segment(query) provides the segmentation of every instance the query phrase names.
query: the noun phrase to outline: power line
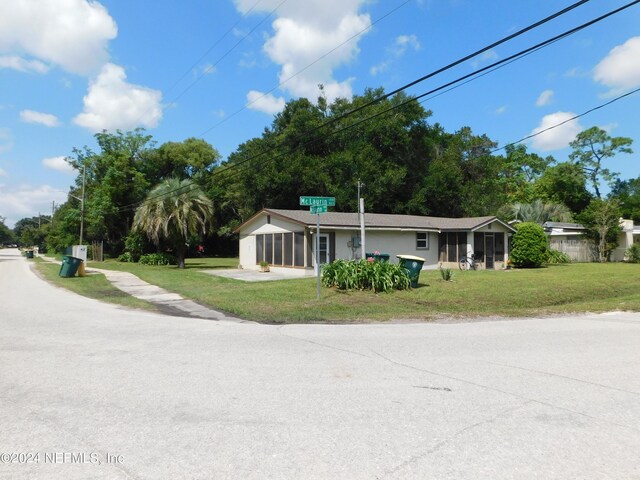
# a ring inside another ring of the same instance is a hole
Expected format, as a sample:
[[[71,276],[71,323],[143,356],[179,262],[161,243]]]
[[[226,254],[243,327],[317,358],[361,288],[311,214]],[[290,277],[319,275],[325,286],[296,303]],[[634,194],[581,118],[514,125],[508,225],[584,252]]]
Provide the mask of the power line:
[[[174,89],[195,67],[197,67],[200,62],[207,57],[210,52],[218,45],[236,28],[238,24],[254,10],[263,0],[257,0],[246,12],[237,19],[235,23],[228,28],[195,62],[191,65],[179,79],[175,81],[173,85],[167,90],[167,93]]]
[[[449,83],[425,93],[416,98],[412,98],[400,104],[337,130],[328,135],[333,135],[352,128],[372,119],[401,107],[420,98],[451,86],[456,83],[474,76],[479,77],[516,60],[546,46],[602,20],[640,2],[640,0],[636,0],[622,7],[612,11],[580,26],[570,30],[509,57]],[[212,176],[227,174],[232,169],[237,170],[230,176],[226,176],[227,180],[247,171],[251,166],[238,171],[243,165],[279,147],[275,146],[248,158],[232,164],[227,164],[219,170],[212,173]],[[372,101],[337,118],[324,123],[311,131],[303,132],[304,137],[320,130],[326,126],[339,120],[352,115],[359,111],[380,101],[393,93],[391,92]],[[424,76],[419,79],[408,84],[403,88],[393,90],[396,94],[404,89],[414,85],[427,78],[432,77],[436,73],[432,73]],[[505,38],[511,39],[518,34],[531,30],[530,26]],[[570,9],[585,3],[584,0],[561,11],[565,13]],[[313,139],[298,146],[298,148],[305,146],[318,140]],[[479,55],[491,47],[486,47],[477,51],[474,55]],[[120,210],[124,210],[140,203],[122,206]],[[548,19],[557,18],[560,12],[546,18]],[[460,64],[461,60],[451,63],[448,67]],[[435,72],[443,72],[447,67],[443,67]],[[271,160],[281,157],[284,153],[271,158]],[[491,45],[504,43],[503,39]],[[464,57],[466,59],[473,58],[474,54]],[[544,21],[540,21],[532,25],[540,25]],[[174,192],[166,192],[169,194]]]
[[[588,2],[590,0],[582,0],[564,9],[549,16],[497,41],[461,58],[422,77],[379,97],[368,102],[339,116],[329,119],[314,129],[314,131],[322,129],[354,114],[372,106],[423,81],[452,68],[493,48],[515,38],[576,8]],[[249,158],[236,163],[235,165],[240,165],[246,163],[270,152],[278,148],[276,146],[259,153]],[[305,136],[313,132],[304,132],[302,136]]]
[[[251,29],[248,33],[243,36],[228,50],[211,65],[208,66],[204,71],[199,74],[197,78],[169,102],[171,103],[178,100],[206,75],[212,72],[214,68],[234,50],[239,45],[254,32],[284,4],[289,0],[283,0]]]
[[[518,144],[556,128],[596,111],[633,94],[640,92],[640,87],[631,91],[621,95],[609,101],[592,108],[582,113],[575,115],[572,117],[561,122],[529,135],[518,140],[504,145],[489,152],[491,154],[510,146]]]
[[[272,88],[222,120],[207,129],[199,135],[200,138],[221,125],[225,123],[238,114],[244,111],[252,105],[284,85],[319,62],[333,53],[340,48],[371,29],[372,27],[393,14],[412,1],[413,0],[406,0],[377,19],[373,22],[327,52],[319,57],[311,63],[296,72],[282,81]]]
[[[615,14],[640,2],[640,0],[636,0],[624,6],[602,15],[592,20],[521,51],[504,59],[500,60],[429,91],[400,103],[380,112],[357,121],[351,124],[329,133],[329,136],[349,130],[383,115],[403,107],[419,99],[450,87],[457,88],[452,86],[464,80],[470,81],[486,74],[532,53],[603,20]],[[279,148],[276,146],[230,165],[228,169],[218,172],[213,172],[212,175],[227,173],[230,168],[240,167],[265,154]],[[306,137],[321,129],[334,121],[330,120],[311,131],[305,132],[300,136]],[[300,148],[314,143],[318,140],[314,138],[297,146]],[[361,110],[361,108],[357,108],[338,118],[343,118]],[[231,178],[247,170],[246,168],[238,172],[234,172]],[[271,158],[276,159],[287,154],[282,153]],[[365,104],[370,106],[378,102],[377,100]]]

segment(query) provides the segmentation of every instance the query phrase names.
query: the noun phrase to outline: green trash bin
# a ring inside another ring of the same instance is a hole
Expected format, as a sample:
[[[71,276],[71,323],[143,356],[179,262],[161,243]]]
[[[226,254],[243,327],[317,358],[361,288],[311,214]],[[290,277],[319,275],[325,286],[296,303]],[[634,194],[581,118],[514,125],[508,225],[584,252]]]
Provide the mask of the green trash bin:
[[[423,258],[411,255],[399,255],[395,256],[399,259],[399,264],[408,271],[411,282],[411,288],[418,288],[418,281],[425,259]]]
[[[61,267],[59,274],[60,277],[64,277],[69,278],[75,276],[78,269],[83,260],[72,256],[64,255]]]
[[[34,251],[32,250],[26,250],[25,254],[26,258],[31,259],[35,258],[34,257]]]

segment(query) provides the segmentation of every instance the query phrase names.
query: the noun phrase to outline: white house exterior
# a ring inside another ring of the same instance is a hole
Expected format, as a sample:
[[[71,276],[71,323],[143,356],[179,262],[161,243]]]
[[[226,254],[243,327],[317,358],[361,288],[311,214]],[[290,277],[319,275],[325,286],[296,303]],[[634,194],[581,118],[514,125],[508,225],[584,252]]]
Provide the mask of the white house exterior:
[[[389,255],[392,262],[397,262],[396,255],[403,254],[418,256],[426,260],[423,268],[436,268],[440,265],[447,266],[457,266],[461,256],[474,254],[481,268],[503,268],[508,258],[508,236],[513,232],[513,228],[493,216],[469,218],[449,218],[367,213],[365,217],[366,253],[378,252]],[[239,244],[240,267],[246,269],[258,269],[261,261],[267,262],[272,267],[292,268],[303,270],[312,269],[315,263],[316,216],[304,210],[263,209],[236,229],[240,237]],[[360,224],[357,213],[329,212],[320,216],[320,243],[319,258],[321,264],[330,262],[337,258],[358,260],[361,256],[360,241]]]

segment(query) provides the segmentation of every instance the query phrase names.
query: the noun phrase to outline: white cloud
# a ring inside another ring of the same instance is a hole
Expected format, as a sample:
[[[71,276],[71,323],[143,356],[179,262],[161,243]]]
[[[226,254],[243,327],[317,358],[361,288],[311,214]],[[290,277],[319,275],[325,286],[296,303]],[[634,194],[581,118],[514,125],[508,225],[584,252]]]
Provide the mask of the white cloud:
[[[541,93],[536,101],[536,106],[541,107],[541,106],[545,106],[551,103],[554,94],[554,90],[546,90]]]
[[[66,160],[67,157],[63,156],[58,156],[56,157],[44,158],[41,164],[47,168],[67,174],[72,175],[77,175],[77,170],[72,167]]]
[[[616,46],[609,53],[594,69],[594,80],[610,88],[608,95],[616,95],[626,91],[640,86],[640,36],[636,36],[631,38],[621,45]]]
[[[13,141],[10,129],[4,128],[0,128],[0,153],[10,151],[13,147]]]
[[[8,176],[7,172],[4,169],[0,168],[0,177],[4,177]]]
[[[503,105],[496,109],[494,112],[495,115],[501,115],[507,112],[508,108],[507,105]]]
[[[9,186],[0,184],[0,212],[7,218],[6,225],[12,228],[15,223],[22,218],[35,216],[40,212],[51,212],[52,200],[59,204],[67,200],[67,194],[48,185],[42,185],[38,186],[28,185]]]
[[[394,52],[396,56],[403,56],[410,47],[415,51],[420,51],[421,47],[420,43],[415,35],[401,35],[396,38],[394,44],[395,48]]]
[[[273,115],[283,110],[285,106],[285,102],[284,98],[280,97],[277,98],[271,94],[264,94],[258,91],[252,90],[247,95],[247,107],[254,110]]]
[[[81,74],[89,74],[93,72],[108,60],[109,56],[106,44],[117,35],[117,26],[104,6],[96,1],[84,0],[12,0],[0,2],[0,52],[31,56],[48,63],[55,64],[70,72]]]
[[[215,66],[211,63],[207,63],[200,66],[194,69],[193,72],[194,76],[199,77],[206,75],[210,75],[215,74],[217,70]]]
[[[42,62],[37,60],[26,60],[18,56],[12,55],[4,55],[0,57],[0,69],[7,68],[23,72],[31,72],[43,74],[49,70],[48,66]]]
[[[161,103],[162,95],[160,91],[136,85],[126,82],[126,74],[123,68],[117,65],[108,63],[102,69],[99,75],[90,82],[88,92],[84,99],[84,111],[74,118],[75,123],[94,132],[119,129],[126,130],[141,126],[152,128],[157,126],[163,115]]]
[[[410,47],[415,51],[422,49],[420,43],[415,35],[399,35],[394,41],[391,47],[386,48],[387,54],[386,59],[370,68],[370,73],[373,77],[387,70],[393,62],[393,60],[402,57]]]
[[[31,110],[22,110],[20,113],[20,121],[27,123],[33,123],[40,124],[44,125],[48,127],[56,127],[61,125],[59,119],[54,115],[35,111]]]
[[[485,63],[495,62],[499,57],[496,51],[492,49],[484,52],[474,59],[471,62],[472,67],[475,69],[479,68],[479,66]]]
[[[335,80],[333,74],[334,70],[352,61],[359,54],[358,38],[347,42],[347,40],[371,26],[370,15],[358,13],[359,9],[368,0],[311,0],[281,3],[281,0],[264,0],[256,6],[254,0],[234,0],[239,11],[247,14],[253,7],[253,12],[270,12],[276,8],[279,16],[272,24],[275,32],[264,44],[264,51],[273,62],[281,66],[279,77],[282,88],[295,96],[308,98],[314,102],[319,94],[318,84],[323,84],[326,97],[330,101],[338,97],[350,97],[352,93],[351,84],[353,79]],[[318,59],[344,42],[345,44],[318,61]]]
[[[543,117],[539,126],[534,129],[530,134],[536,134],[544,131],[532,139],[532,144],[534,148],[543,151],[548,151],[555,150],[567,147],[584,128],[579,123],[578,119],[571,121],[567,121],[576,115],[571,112],[556,112]],[[546,130],[551,127],[555,127],[547,131]]]

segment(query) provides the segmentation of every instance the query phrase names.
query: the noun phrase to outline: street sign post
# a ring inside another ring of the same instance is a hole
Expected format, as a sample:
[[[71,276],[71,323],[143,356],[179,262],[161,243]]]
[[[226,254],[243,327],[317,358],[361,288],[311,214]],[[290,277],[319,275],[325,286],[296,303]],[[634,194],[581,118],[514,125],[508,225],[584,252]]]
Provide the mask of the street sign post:
[[[335,206],[336,202],[334,197],[326,197],[304,196],[300,196],[300,206]]]
[[[317,299],[320,300],[321,296],[321,281],[320,260],[319,256],[320,252],[320,215],[328,212],[328,207],[336,205],[335,197],[300,196],[299,198],[300,206],[310,206],[310,213],[318,215],[316,223],[316,233],[315,266],[317,273]]]

